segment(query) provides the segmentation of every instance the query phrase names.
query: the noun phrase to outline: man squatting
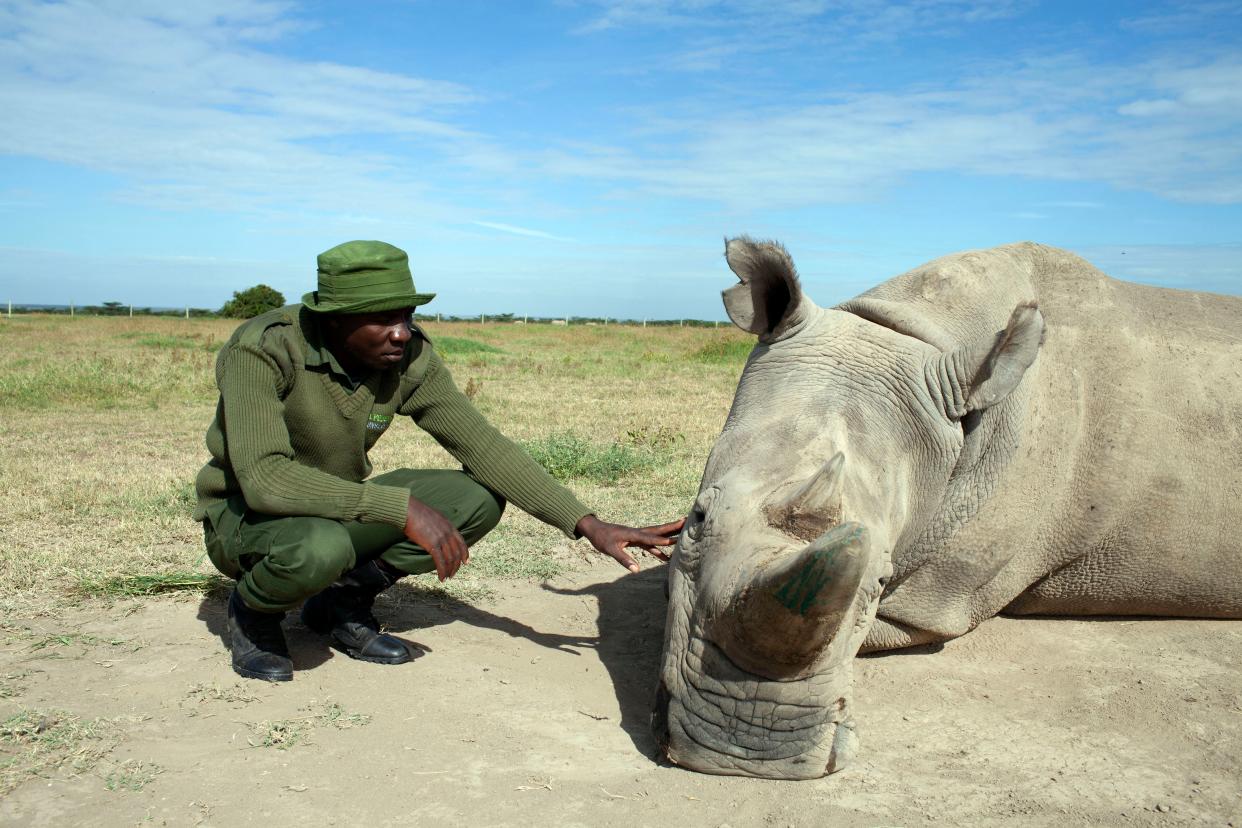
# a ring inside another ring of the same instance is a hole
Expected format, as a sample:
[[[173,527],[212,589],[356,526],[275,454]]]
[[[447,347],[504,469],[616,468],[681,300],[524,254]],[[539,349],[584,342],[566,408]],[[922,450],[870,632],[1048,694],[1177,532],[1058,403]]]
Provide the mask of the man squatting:
[[[217,357],[216,376],[221,398],[205,439],[211,458],[197,476],[197,519],[203,522],[207,554],[218,569],[238,582],[228,601],[228,629],[233,669],[246,678],[289,681],[294,671],[281,627],[285,613],[303,601],[302,621],[352,658],[384,664],[403,664],[413,657],[404,642],[382,632],[371,610],[376,596],[406,575],[435,571],[442,582],[469,560],[469,548],[497,525],[507,501],[572,537],[583,537],[632,572],[639,567],[625,548],[633,545],[667,561],[658,547],[671,545],[681,521],[643,529],[602,522],[528,455],[489,424],[458,389],[430,340],[412,320],[413,310],[435,296],[416,292],[405,251],[379,241],[350,241],[318,256],[318,289],[294,304],[260,315],[240,325]],[[398,414],[409,416],[463,464],[462,471],[399,469],[372,477],[368,452]]]

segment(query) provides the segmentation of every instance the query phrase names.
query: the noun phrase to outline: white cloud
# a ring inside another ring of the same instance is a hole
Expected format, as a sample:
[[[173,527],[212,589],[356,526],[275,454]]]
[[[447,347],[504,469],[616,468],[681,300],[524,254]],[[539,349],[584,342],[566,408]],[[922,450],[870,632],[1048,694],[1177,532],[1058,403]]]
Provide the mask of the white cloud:
[[[448,121],[445,115],[477,101],[477,95],[460,85],[329,63],[295,60],[257,50],[250,43],[275,37],[298,25],[285,4],[240,0],[210,5],[69,0],[63,3],[15,3],[0,12],[0,107],[7,123],[0,133],[0,153],[37,157],[124,176],[130,198],[170,206],[206,206],[232,210],[261,209],[277,200],[323,210],[372,198],[391,205],[415,203],[419,194],[410,174],[395,160],[380,153],[330,148],[331,142],[364,132],[397,136],[432,153],[479,149],[482,140]]]
[[[1024,64],[981,67],[978,76],[955,86],[833,96],[812,105],[747,107],[721,112],[661,110],[636,119],[644,124],[646,144],[659,147],[659,155],[619,147],[566,148],[546,154],[544,165],[551,174],[619,180],[656,194],[757,208],[871,200],[914,174],[936,172],[1102,182],[1192,202],[1235,203],[1242,200],[1242,62],[1226,59],[1198,65],[1105,66],[1063,57]],[[1164,112],[1148,108],[1142,127],[1113,114],[1124,105],[1150,99],[1152,91],[1168,92],[1178,105]]]
[[[701,28],[731,30],[740,38],[752,37],[761,32],[815,26],[819,34],[826,32],[860,34],[885,38],[897,37],[906,31],[938,32],[964,25],[1011,17],[1032,4],[1024,0],[908,0],[901,2],[882,0],[587,0],[576,5],[598,8],[599,13],[576,30],[580,35],[628,27],[661,28]]]
[[[474,225],[506,233],[523,236],[559,241],[573,241],[571,239],[541,231],[508,224],[485,221],[473,221]]]
[[[1242,7],[1233,0],[1218,1],[1212,2],[1184,2],[1154,13],[1121,19],[1120,26],[1124,29],[1155,35],[1181,34],[1202,29],[1206,26],[1218,31],[1222,29],[1222,25],[1227,26],[1229,17],[1237,18],[1242,17]]]
[[[1174,114],[1179,107],[1175,101],[1164,99],[1162,100],[1138,100],[1122,105],[1117,110],[1119,114],[1138,117],[1149,117]]]
[[[1242,60],[1194,55],[1175,62],[1104,63],[1100,58],[1050,54],[1028,62],[1009,57],[970,65],[969,76],[845,94],[832,89],[779,89],[771,97],[750,96],[744,79],[706,98],[636,105],[631,99],[633,131],[601,146],[570,130],[523,137],[522,149],[463,125],[469,115],[490,105],[485,93],[458,84],[276,55],[259,46],[307,23],[285,4],[256,0],[228,0],[214,5],[69,0],[57,4],[22,2],[0,7],[0,112],[6,112],[0,153],[36,157],[119,175],[124,200],[167,209],[205,207],[226,212],[331,214],[351,223],[360,215],[391,223],[468,224],[485,209],[492,214],[534,201],[564,212],[569,202],[556,190],[566,179],[631,194],[695,200],[713,208],[754,213],[765,209],[872,200],[922,173],[942,173],[1099,182],[1192,202],[1242,202]],[[775,31],[811,30],[815,21],[866,37],[971,23],[1020,13],[1025,4],[930,0],[893,4],[870,0],[610,0],[588,4],[609,27],[694,24],[721,39],[684,52],[684,69],[717,67],[737,49],[772,47]],[[470,210],[459,207],[453,178],[477,181]],[[385,151],[365,139],[377,135],[388,141]]]

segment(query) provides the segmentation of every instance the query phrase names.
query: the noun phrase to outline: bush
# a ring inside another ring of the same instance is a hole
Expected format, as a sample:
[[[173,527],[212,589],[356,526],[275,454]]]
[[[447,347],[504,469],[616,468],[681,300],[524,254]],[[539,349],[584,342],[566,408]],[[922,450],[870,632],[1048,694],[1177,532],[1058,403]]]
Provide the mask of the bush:
[[[220,315],[231,318],[250,318],[285,305],[285,298],[280,292],[264,284],[260,284],[243,291],[235,292],[232,299],[226,302],[220,311]]]
[[[700,347],[690,355],[691,359],[700,362],[711,364],[740,364],[745,362],[754,347],[754,341],[750,339],[715,339]]]
[[[614,444],[604,447],[593,445],[577,435],[566,432],[552,434],[541,440],[522,443],[523,448],[555,478],[562,481],[578,478],[605,484],[614,484],[622,476],[649,468],[652,464],[652,457],[624,445]]]

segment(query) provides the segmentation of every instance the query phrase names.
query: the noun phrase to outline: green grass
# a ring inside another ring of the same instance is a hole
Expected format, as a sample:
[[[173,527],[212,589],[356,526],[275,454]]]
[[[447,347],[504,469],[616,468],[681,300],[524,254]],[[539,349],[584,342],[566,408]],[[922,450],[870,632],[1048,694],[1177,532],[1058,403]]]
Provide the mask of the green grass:
[[[110,598],[148,596],[173,593],[190,593],[223,595],[232,588],[232,581],[220,575],[189,571],[165,573],[124,575],[95,578],[86,577],[79,579],[75,587],[77,593],[84,596]]]
[[[100,505],[104,510],[124,513],[136,518],[158,519],[171,516],[181,519],[190,519],[197,499],[193,483],[186,481],[170,481],[157,486],[128,487],[100,494]]]
[[[448,357],[477,355],[478,354],[499,354],[504,353],[502,349],[473,339],[449,336],[437,336],[432,339],[435,349],[444,356]]]
[[[666,451],[684,445],[686,438],[685,434],[665,425],[644,425],[626,431],[625,442],[636,447],[648,449],[654,451]]]
[[[218,342],[213,340],[201,341],[197,339],[180,336],[166,335],[147,335],[136,338],[136,343],[147,348],[166,349],[199,349],[211,352],[219,350],[224,345],[222,341]]]
[[[700,363],[715,364],[741,364],[745,362],[754,347],[754,341],[750,339],[719,338],[710,341],[691,352],[690,359]]]
[[[148,389],[129,369],[126,363],[110,357],[100,357],[94,361],[69,360],[41,364],[27,371],[0,374],[0,408],[47,408],[59,403],[88,401],[95,407],[110,408],[121,401],[145,394]]]
[[[76,775],[91,769],[115,746],[119,734],[112,723],[102,719],[85,720],[68,712],[57,710],[24,709],[0,721],[0,794],[8,793],[32,777],[48,778],[58,774]]]
[[[442,583],[432,574],[404,580],[399,586],[398,597],[403,593],[418,602],[423,602],[446,606],[456,602],[471,604],[481,603],[493,599],[497,593],[495,587],[472,576],[477,558],[472,556],[472,562],[465,571]]]
[[[471,551],[471,559],[466,571],[473,578],[529,579],[547,580],[564,573],[568,563],[561,557],[540,553],[564,539],[558,531],[528,519],[513,518],[504,522],[486,538],[482,544]]]
[[[157,764],[144,762],[136,760],[127,760],[107,774],[104,778],[106,789],[110,791],[140,791],[158,775],[163,772],[163,767]]]
[[[58,317],[33,315],[0,322],[0,499],[8,507],[0,521],[0,599],[30,607],[175,593],[199,595],[228,587],[203,560],[202,527],[192,520],[192,482],[207,456],[202,438],[216,407],[214,360],[205,343],[225,342],[238,324],[233,320],[138,317]],[[426,322],[435,345],[453,354],[455,379],[502,434],[529,446],[576,495],[604,519],[641,525],[668,520],[684,512],[696,488],[704,461],[726,415],[742,362],[702,363],[691,355],[722,341],[750,342],[736,331],[684,327],[506,325]],[[445,588],[430,577],[416,579],[421,600],[480,601],[494,593],[491,583],[500,578],[547,578],[578,565],[590,550],[570,550],[560,534],[510,507],[501,526],[478,547],[478,558]],[[377,473],[396,468],[460,468],[459,463],[404,417],[369,453]]]
[[[594,444],[571,432],[556,432],[542,439],[523,443],[523,448],[556,479],[563,481],[579,479],[605,484],[614,484],[624,476],[648,469],[654,464],[652,455],[618,443],[603,446]]]

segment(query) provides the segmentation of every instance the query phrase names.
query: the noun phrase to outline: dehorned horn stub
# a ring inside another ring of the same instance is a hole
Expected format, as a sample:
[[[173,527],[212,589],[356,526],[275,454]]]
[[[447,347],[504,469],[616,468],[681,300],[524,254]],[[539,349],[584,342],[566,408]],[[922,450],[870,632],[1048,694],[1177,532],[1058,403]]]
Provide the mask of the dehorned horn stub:
[[[742,669],[776,679],[795,678],[811,670],[818,655],[831,643],[854,604],[867,567],[868,541],[865,526],[850,522],[835,527],[796,553],[777,558],[758,570],[750,580],[740,585],[726,611],[712,623],[711,636]]]
[[[805,483],[787,497],[766,506],[764,510],[770,525],[792,536],[809,541],[815,539],[840,522],[841,510],[839,495],[845,456],[838,452]]]

